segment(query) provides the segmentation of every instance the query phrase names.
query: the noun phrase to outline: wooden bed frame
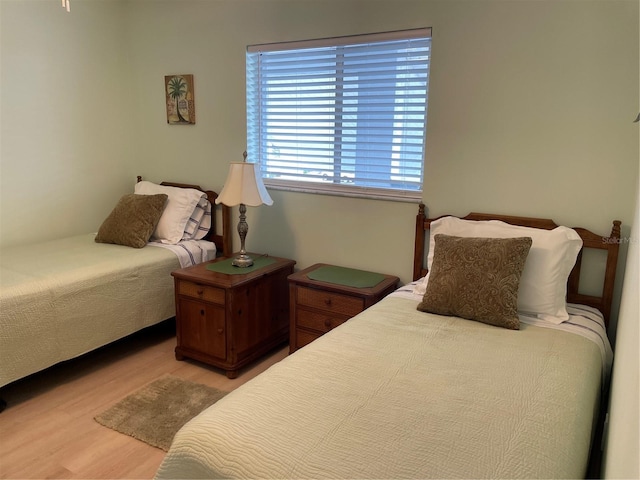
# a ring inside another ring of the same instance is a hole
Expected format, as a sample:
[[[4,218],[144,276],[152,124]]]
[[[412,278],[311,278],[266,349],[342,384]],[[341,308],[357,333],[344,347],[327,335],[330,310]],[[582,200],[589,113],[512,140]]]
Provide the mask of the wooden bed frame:
[[[584,304],[598,309],[603,315],[607,326],[609,325],[620,242],[620,230],[621,222],[614,219],[610,235],[606,237],[598,235],[586,229],[578,227],[574,229],[583,240],[583,247],[578,255],[575,265],[568,279],[567,288],[567,301],[571,303]],[[583,248],[591,248],[605,251],[607,255],[602,293],[600,296],[579,294],[579,287]],[[416,217],[413,280],[417,280],[427,274],[427,270],[425,264],[425,250],[429,237],[425,232],[429,230],[431,222],[447,215],[430,219],[425,216],[425,205],[421,203]],[[550,230],[559,227],[553,220],[527,217],[478,213],[471,213],[464,217],[458,217],[467,220],[499,220],[509,224]]]
[[[215,243],[218,256],[229,256],[233,253],[232,240],[231,217],[231,208],[223,204],[220,205],[221,211],[221,224],[222,234],[218,233],[218,227],[215,212],[217,207],[215,203],[218,193],[211,190],[203,190],[199,185],[170,182],[161,182],[160,185],[184,188],[190,188],[199,190],[205,193],[212,206],[212,216],[211,229],[204,239]],[[139,183],[144,178],[141,176],[136,176]]]

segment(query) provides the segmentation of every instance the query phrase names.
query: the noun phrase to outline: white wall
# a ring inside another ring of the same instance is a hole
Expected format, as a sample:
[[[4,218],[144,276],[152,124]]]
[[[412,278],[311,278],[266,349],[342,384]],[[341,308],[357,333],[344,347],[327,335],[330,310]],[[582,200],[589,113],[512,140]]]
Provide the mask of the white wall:
[[[229,161],[239,160],[246,144],[245,113],[245,48],[251,44],[429,26],[433,28],[433,51],[427,138],[425,200],[431,214],[465,214],[472,210],[549,217],[560,223],[585,226],[606,235],[614,218],[623,220],[627,232],[633,212],[633,196],[638,170],[638,130],[633,123],[638,103],[638,5],[636,1],[384,1],[207,0],[183,2],[130,2],[129,7],[130,28],[138,33],[130,46],[137,94],[137,159],[143,173],[155,179],[196,177],[208,187],[221,188]],[[398,274],[405,281],[410,279],[415,205],[294,193],[273,192],[274,206],[249,210],[248,249],[295,258],[300,268],[322,261]],[[195,74],[197,126],[166,126],[162,100],[162,76],[179,72]]]
[[[72,13],[66,13],[59,0],[0,0],[1,111],[0,148],[0,244],[4,246],[21,242],[95,231],[121,194],[135,181],[132,157],[131,100],[133,96],[130,67],[127,62],[128,55],[124,3],[120,1],[71,1]]]
[[[638,297],[640,289],[639,277],[640,211],[640,191],[636,200],[636,211],[631,235],[625,239],[630,244],[618,325],[609,409],[609,425],[603,464],[603,478],[630,479],[640,479],[640,443],[639,439],[640,425],[640,389],[639,376],[640,354],[639,348],[640,336],[640,314]]]

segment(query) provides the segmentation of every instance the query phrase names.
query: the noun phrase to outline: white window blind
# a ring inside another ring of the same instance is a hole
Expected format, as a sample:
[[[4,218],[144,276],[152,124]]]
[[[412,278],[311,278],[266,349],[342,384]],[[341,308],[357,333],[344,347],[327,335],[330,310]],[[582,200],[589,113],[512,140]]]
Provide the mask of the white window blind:
[[[251,159],[259,163],[265,184],[270,187],[322,193],[404,199],[421,199],[422,191],[431,37],[430,28],[389,33],[298,42],[252,46],[247,48],[247,112],[248,148]]]

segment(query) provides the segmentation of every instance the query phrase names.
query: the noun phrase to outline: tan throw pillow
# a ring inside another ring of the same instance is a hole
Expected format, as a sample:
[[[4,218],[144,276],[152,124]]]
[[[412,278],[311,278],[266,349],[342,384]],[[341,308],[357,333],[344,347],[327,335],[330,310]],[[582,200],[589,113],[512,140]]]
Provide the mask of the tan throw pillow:
[[[422,301],[417,308],[421,311],[459,317],[510,329],[519,329],[519,321],[517,313],[517,298],[520,277],[532,242],[531,237],[507,238],[493,238],[459,237],[437,234],[435,238],[434,258],[425,294]]]
[[[129,194],[123,196],[110,214],[103,222],[95,238],[95,242],[116,244],[138,248],[144,247],[154,231],[163,212],[168,197],[166,194],[146,195]]]

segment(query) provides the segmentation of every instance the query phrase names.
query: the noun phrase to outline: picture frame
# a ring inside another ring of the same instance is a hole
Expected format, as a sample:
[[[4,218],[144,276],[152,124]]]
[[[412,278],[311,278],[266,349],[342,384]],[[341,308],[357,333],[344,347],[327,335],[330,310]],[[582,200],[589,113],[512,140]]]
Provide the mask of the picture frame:
[[[195,110],[194,79],[192,74],[178,74],[176,75],[169,75],[165,76],[165,97],[167,120],[168,125],[192,125],[196,123]]]

